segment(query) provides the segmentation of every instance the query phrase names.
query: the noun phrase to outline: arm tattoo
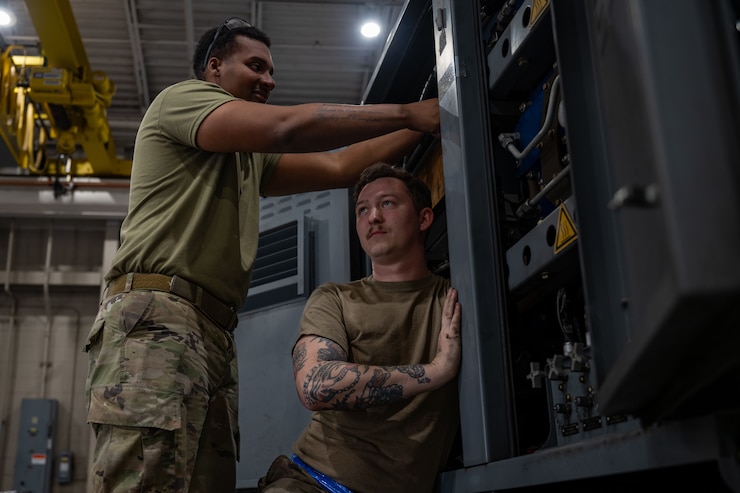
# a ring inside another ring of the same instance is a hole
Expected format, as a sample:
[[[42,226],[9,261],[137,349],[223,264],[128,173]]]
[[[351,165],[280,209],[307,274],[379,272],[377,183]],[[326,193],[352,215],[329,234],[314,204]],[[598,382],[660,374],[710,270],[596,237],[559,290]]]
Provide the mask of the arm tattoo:
[[[341,398],[335,406],[345,404],[347,400],[355,391],[355,386],[362,373],[357,365],[349,364],[344,361],[328,361],[317,365],[310,371],[306,378],[304,385],[304,396],[306,401],[312,404],[319,402],[328,403],[341,395]]]
[[[295,376],[305,365],[306,359],[307,354],[305,342],[299,344],[295,347],[292,355],[293,363],[293,371]]]
[[[338,361],[336,360],[347,361],[347,355],[343,349],[338,344],[333,341],[329,339],[323,338],[318,338],[325,343],[327,347],[319,349],[317,357],[318,361]]]
[[[327,347],[319,349],[317,359],[321,361],[344,360],[346,361],[347,357],[346,354],[342,348],[332,340],[321,337],[313,337],[312,342],[317,340],[325,343]],[[292,354],[293,364],[293,371],[295,376],[305,366],[307,358],[307,351],[306,342],[300,342],[295,347]]]
[[[369,122],[378,120],[378,116],[380,112],[371,110],[366,107],[359,109],[351,105],[333,104],[322,104],[317,110],[317,115],[320,119],[327,120],[352,120]]]
[[[317,350],[317,360],[326,363],[317,365],[308,372],[303,386],[306,403],[314,404],[318,402],[330,402],[338,395],[347,392],[335,405],[335,407],[346,401],[354,391],[354,386],[359,378],[359,373],[356,366],[346,367],[347,355],[340,345],[330,339],[322,337],[314,337],[310,341],[324,344]]]
[[[307,373],[303,386],[303,395],[307,404],[312,405],[319,403],[329,404],[334,410],[364,409],[392,403],[403,400],[404,385],[387,383],[394,372],[403,373],[416,380],[419,385],[432,381],[425,375],[424,365],[395,366],[375,367],[372,374],[364,387],[358,387],[359,380],[371,370],[368,365],[358,365],[347,361],[347,354],[338,344],[328,338],[316,337],[311,340],[323,344],[317,351],[317,364]],[[307,350],[305,342],[296,346],[293,356],[295,371],[304,368]]]
[[[425,376],[425,371],[423,365],[416,365],[404,366],[398,367],[399,371],[407,374],[411,377],[416,379],[419,384],[428,383],[432,380]]]
[[[403,399],[403,385],[394,385],[384,386],[385,382],[390,378],[391,371],[376,369],[371,379],[365,387],[361,395],[357,397],[355,406],[358,408],[367,408],[395,402],[399,401]]]

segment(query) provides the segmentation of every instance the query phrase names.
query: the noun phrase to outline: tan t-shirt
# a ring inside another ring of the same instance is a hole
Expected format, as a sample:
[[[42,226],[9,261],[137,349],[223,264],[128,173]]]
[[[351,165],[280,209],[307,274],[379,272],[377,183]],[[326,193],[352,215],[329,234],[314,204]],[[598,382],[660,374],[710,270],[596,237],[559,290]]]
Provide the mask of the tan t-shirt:
[[[358,493],[431,493],[438,473],[446,461],[459,426],[457,381],[453,380],[441,388],[404,401],[368,409],[352,411],[329,410],[314,412],[308,426],[294,444],[293,449],[306,463]],[[330,338],[347,352],[349,361],[360,364],[385,365],[421,364],[431,362],[437,350],[437,339],[441,326],[441,317],[449,281],[436,275],[431,275],[423,280],[393,283],[379,282],[370,277],[347,284],[328,283],[317,288],[311,295],[304,310],[298,337],[309,334]]]
[[[121,229],[121,244],[105,280],[130,272],[156,273],[179,276],[199,285],[223,301],[235,307],[240,306],[246,297],[257,249],[259,230],[259,197],[261,186],[274,170],[281,155],[253,153],[213,153],[198,149],[195,144],[197,129],[206,116],[222,104],[237,99],[217,85],[199,80],[188,80],[166,88],[154,100],[145,114],[137,135],[132,166],[129,210]]]

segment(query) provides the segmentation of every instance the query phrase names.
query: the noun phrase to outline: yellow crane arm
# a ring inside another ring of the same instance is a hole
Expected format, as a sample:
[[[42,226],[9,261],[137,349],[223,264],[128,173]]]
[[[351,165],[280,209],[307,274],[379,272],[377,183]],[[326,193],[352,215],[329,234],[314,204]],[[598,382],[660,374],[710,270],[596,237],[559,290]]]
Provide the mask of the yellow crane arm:
[[[131,169],[131,160],[118,159],[106,112],[115,91],[115,86],[105,73],[92,71],[68,0],[24,0],[39,38],[40,49],[45,61],[43,66],[19,66],[11,61],[18,50],[11,47],[5,50],[0,85],[0,101],[13,103],[0,108],[6,121],[16,121],[16,125],[5,125],[0,128],[6,143],[17,143],[17,146],[9,145],[20,166],[29,168],[34,173],[61,173],[83,176],[129,176]],[[57,158],[46,161],[40,141],[44,140],[40,128],[46,128],[50,139],[56,143]]]

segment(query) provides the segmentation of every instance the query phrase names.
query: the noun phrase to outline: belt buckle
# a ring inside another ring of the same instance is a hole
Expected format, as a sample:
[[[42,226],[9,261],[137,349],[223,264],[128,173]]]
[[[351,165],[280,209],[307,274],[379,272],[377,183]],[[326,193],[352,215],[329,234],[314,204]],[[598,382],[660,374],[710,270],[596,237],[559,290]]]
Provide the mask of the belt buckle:
[[[179,279],[177,275],[173,275],[170,279],[169,284],[169,291],[171,292],[175,292],[175,285],[176,279]]]
[[[231,332],[235,329],[238,324],[238,318],[237,311],[232,307],[230,307],[231,311],[231,316],[229,321],[226,327],[225,328],[227,331]]]
[[[174,274],[170,279],[169,284],[169,292],[170,292],[179,296],[200,307],[201,301],[199,298],[198,291],[199,287]]]

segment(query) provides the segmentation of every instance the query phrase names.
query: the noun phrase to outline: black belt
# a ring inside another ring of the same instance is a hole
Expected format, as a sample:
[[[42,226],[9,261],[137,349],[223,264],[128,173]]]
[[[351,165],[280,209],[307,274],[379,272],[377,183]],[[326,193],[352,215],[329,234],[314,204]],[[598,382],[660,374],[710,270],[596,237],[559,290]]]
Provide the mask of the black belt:
[[[170,276],[158,274],[130,273],[118,277],[110,281],[107,286],[103,297],[106,298],[116,294],[133,290],[153,290],[169,292],[187,300],[225,330],[232,331],[236,327],[238,320],[236,310],[197,285],[176,276]]]

